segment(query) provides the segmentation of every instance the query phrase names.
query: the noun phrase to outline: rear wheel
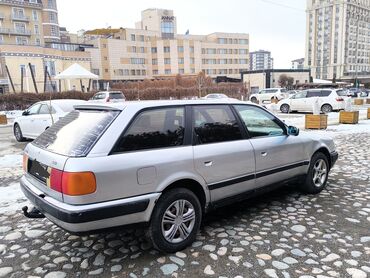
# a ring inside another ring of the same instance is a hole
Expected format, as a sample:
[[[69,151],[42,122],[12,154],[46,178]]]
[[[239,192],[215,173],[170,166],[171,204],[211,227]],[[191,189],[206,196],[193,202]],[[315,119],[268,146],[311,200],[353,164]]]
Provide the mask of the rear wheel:
[[[324,113],[329,113],[333,111],[333,109],[331,105],[329,104],[325,104],[321,107],[321,111]]]
[[[329,167],[328,159],[325,154],[319,152],[314,154],[311,160],[309,170],[306,177],[304,182],[301,187],[302,191],[311,194],[317,194],[321,192],[325,187],[327,183],[328,176],[330,168]]]
[[[256,97],[252,97],[251,100],[251,102],[256,103],[258,103],[258,101]]]
[[[156,206],[152,214],[149,230],[149,235],[153,243],[154,247],[160,251],[168,253],[173,253],[182,250],[191,244],[195,239],[201,223],[202,215],[202,210],[199,200],[193,192],[184,188],[175,188],[164,193],[158,201]]]
[[[24,142],[25,140],[25,138],[23,137],[21,129],[19,125],[17,124],[15,124],[14,127],[14,135],[17,141],[20,142]]]
[[[290,109],[290,106],[287,104],[282,104],[280,108],[281,112],[284,113],[289,113]]]

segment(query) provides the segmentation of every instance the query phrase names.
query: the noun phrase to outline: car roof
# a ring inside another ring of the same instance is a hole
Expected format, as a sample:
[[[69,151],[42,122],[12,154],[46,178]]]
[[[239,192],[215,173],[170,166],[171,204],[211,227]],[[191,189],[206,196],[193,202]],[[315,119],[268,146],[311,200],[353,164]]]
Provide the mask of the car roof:
[[[79,109],[103,109],[122,110],[128,107],[133,107],[139,110],[146,108],[168,106],[193,105],[198,105],[221,104],[247,104],[251,105],[258,106],[249,102],[243,102],[238,100],[232,99],[212,99],[204,100],[200,99],[198,100],[164,100],[132,101],[128,101],[121,103],[105,103],[99,104],[101,103],[87,104],[79,105],[74,108]]]

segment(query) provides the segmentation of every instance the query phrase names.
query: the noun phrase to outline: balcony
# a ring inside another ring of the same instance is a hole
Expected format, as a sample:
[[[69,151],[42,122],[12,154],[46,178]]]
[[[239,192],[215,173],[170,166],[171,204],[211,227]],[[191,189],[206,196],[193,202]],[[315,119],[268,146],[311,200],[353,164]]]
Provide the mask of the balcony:
[[[30,22],[28,21],[30,21],[30,17],[18,14],[12,14],[11,18],[13,22],[14,21]]]
[[[30,7],[36,9],[42,9],[43,7],[41,2],[39,3],[34,3],[22,1],[14,0],[0,0],[0,5],[5,5],[15,7]]]
[[[29,30],[16,29],[6,28],[0,28],[0,34],[13,35],[27,36],[31,36],[31,31]]]

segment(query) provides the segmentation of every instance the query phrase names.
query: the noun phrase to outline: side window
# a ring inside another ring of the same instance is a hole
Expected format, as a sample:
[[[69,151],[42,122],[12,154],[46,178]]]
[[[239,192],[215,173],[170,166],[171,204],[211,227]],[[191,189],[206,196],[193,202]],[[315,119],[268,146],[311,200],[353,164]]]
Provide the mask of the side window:
[[[303,92],[299,92],[294,95],[294,99],[299,99],[306,98],[307,96],[307,91],[301,91]]]
[[[278,136],[285,135],[285,130],[279,124],[277,119],[272,115],[260,108],[252,106],[242,105],[236,105],[235,107],[246,126],[251,137],[253,138],[257,137],[274,136]]]
[[[241,131],[236,119],[230,107],[225,105],[215,105],[213,106],[195,106],[193,109],[193,123],[194,131],[198,144],[206,144],[240,140],[242,139]]]
[[[258,93],[263,94],[267,93],[267,91],[266,90],[262,90]]]
[[[321,94],[320,96],[324,97],[328,97],[331,93],[333,91],[329,90],[323,90],[322,89]]]
[[[39,111],[39,114],[50,114],[50,112],[53,114],[55,113],[55,111],[52,107],[51,110],[51,111],[49,110],[49,106],[45,104],[41,105],[41,107]]]
[[[145,111],[139,114],[129,128],[120,139],[117,147],[116,152],[121,152],[151,149],[174,147],[183,145],[185,126],[185,114],[183,106],[176,108],[167,108]]]
[[[29,115],[33,115],[38,114],[39,108],[40,108],[40,104],[36,104],[32,106],[28,109],[29,114],[28,112]]]
[[[98,100],[106,98],[105,97],[105,93],[100,93],[102,94],[98,94],[94,95],[93,100]]]
[[[307,92],[307,98],[316,97],[322,96],[321,95],[321,91],[315,91],[311,90]]]

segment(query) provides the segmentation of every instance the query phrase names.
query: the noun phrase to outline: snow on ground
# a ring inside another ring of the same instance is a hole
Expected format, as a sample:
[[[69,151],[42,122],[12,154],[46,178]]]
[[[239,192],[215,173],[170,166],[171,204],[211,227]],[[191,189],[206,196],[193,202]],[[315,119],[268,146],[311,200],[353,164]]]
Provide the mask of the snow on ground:
[[[0,158],[0,168],[12,168],[21,167],[23,163],[23,156],[19,154],[13,154],[9,155],[5,155],[1,157]]]
[[[0,215],[4,213],[10,212],[12,213],[16,211],[20,211],[21,212],[22,207],[30,204],[29,202],[24,195],[20,188],[20,187],[19,183],[15,183],[5,187],[0,187]]]

